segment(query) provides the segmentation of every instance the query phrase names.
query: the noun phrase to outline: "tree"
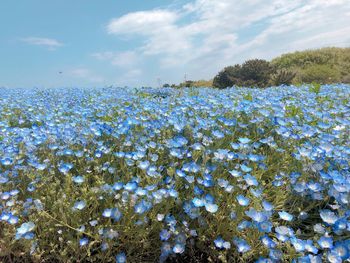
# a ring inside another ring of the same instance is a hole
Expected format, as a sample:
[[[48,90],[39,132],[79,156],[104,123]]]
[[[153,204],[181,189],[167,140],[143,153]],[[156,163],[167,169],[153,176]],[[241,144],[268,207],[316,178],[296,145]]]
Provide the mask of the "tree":
[[[225,88],[230,87],[234,85],[239,86],[250,86],[265,87],[268,85],[270,77],[274,70],[273,66],[267,61],[259,59],[255,59],[247,61],[241,65],[237,64],[234,66],[229,66],[225,68],[216,75],[213,82],[214,87],[221,88]]]
[[[234,66],[230,66],[226,67],[215,76],[213,80],[213,86],[221,89],[233,86],[234,85],[240,85],[238,84],[240,77],[241,71],[241,67],[238,63]]]
[[[269,82],[270,76],[274,71],[273,67],[268,61],[260,59],[252,59],[254,60],[249,60],[242,64],[241,71],[241,78],[243,82],[244,86],[253,86],[264,87],[268,86]]]

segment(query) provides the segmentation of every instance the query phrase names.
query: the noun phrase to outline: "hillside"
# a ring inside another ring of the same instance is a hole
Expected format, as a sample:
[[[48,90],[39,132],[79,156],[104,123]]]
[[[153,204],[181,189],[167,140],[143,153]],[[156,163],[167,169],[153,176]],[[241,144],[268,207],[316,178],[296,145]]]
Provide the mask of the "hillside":
[[[273,59],[271,63],[279,69],[290,70],[296,73],[296,76],[294,80],[295,83],[308,82],[334,83],[341,82],[350,83],[350,48],[343,48],[329,47],[325,48],[312,50],[299,51],[291,53],[287,53]]]

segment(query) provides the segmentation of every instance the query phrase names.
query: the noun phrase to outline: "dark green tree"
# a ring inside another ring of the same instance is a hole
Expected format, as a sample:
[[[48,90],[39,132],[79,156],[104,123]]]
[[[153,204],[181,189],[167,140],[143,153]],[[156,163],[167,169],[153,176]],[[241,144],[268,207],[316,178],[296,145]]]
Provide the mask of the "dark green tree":
[[[231,87],[234,85],[240,85],[241,81],[240,82],[241,67],[238,63],[234,66],[230,66],[226,67],[215,76],[213,80],[213,86],[217,88],[223,89],[224,88]]]
[[[241,79],[243,83],[244,86],[250,86],[265,87],[269,85],[269,82],[271,74],[274,73],[274,68],[268,61],[260,59],[253,59],[247,61],[242,64],[241,69]]]

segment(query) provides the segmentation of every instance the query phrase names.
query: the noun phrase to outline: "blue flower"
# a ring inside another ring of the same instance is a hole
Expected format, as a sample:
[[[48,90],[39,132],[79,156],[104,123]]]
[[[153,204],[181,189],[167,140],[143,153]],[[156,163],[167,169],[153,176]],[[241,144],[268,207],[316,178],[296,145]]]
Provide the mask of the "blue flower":
[[[218,209],[218,205],[210,203],[205,202],[207,203],[205,203],[205,208],[208,212],[212,213],[216,213]]]
[[[122,215],[122,214],[118,208],[113,208],[109,209],[105,209],[102,214],[102,216],[107,218],[111,218],[116,222],[117,222],[121,219]]]
[[[171,233],[165,229],[162,229],[159,235],[160,235],[160,237],[161,241],[165,241],[169,239],[171,235]]]
[[[79,244],[80,246],[84,246],[88,244],[89,242],[88,238],[84,238],[86,237],[82,238],[79,240]]]
[[[18,229],[17,227],[16,234],[16,238],[18,239],[23,237],[28,233],[29,233],[34,230],[35,226],[36,225],[32,222],[26,222],[28,223],[23,223]]]
[[[73,209],[76,210],[81,210],[85,208],[86,204],[86,202],[84,201],[78,201],[74,204]]]
[[[293,219],[293,215],[290,214],[284,211],[280,212],[278,212],[280,218],[286,221],[292,221]]]
[[[193,203],[195,207],[201,207],[205,206],[205,201],[202,199],[196,197],[192,199],[192,203]]]
[[[333,239],[331,237],[323,236],[317,241],[321,248],[326,249],[331,249],[333,246]]]
[[[116,263],[125,263],[127,261],[126,254],[123,252],[119,253],[117,256],[116,254],[115,260],[116,258]]]
[[[329,210],[325,209],[320,211],[320,216],[323,221],[328,224],[333,225],[338,219],[338,218],[335,213]]]
[[[237,247],[239,253],[245,253],[252,249],[251,248],[249,244],[243,239],[239,238],[234,238],[233,241],[234,243]]]
[[[177,254],[182,254],[185,250],[185,246],[183,244],[177,243],[173,248],[173,252]]]
[[[80,176],[73,176],[72,178],[73,182],[78,183],[76,184],[80,184],[84,182],[84,177]]]
[[[246,196],[240,195],[239,194],[236,198],[238,202],[241,206],[248,206],[250,202],[250,199],[245,197]]]

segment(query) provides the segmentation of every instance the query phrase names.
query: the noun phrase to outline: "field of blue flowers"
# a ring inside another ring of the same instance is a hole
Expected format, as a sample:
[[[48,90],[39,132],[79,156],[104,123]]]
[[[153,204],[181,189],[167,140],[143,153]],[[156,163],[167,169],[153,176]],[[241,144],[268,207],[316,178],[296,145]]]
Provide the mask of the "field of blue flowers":
[[[289,262],[342,262],[350,258],[350,86],[340,85],[275,87],[264,89],[233,88],[222,90],[205,88],[191,89],[122,89],[118,88],[90,89],[0,89],[0,261],[9,262]]]

